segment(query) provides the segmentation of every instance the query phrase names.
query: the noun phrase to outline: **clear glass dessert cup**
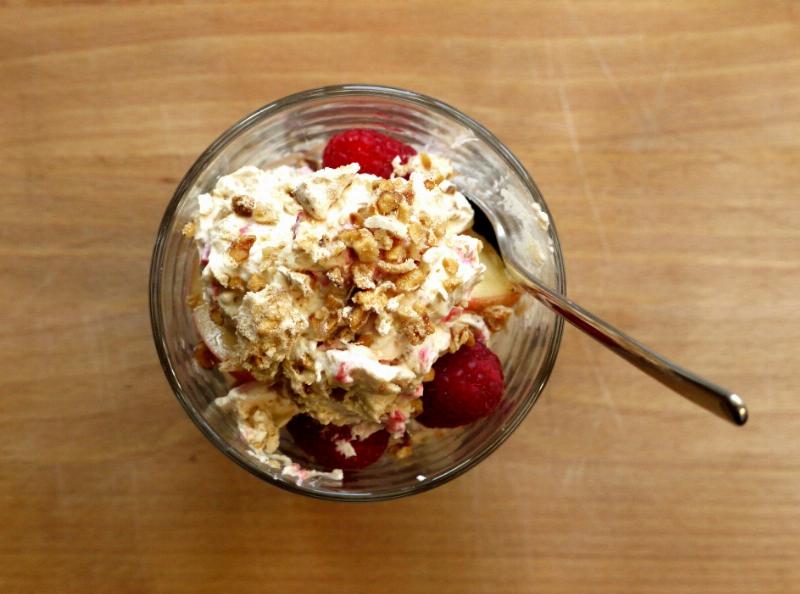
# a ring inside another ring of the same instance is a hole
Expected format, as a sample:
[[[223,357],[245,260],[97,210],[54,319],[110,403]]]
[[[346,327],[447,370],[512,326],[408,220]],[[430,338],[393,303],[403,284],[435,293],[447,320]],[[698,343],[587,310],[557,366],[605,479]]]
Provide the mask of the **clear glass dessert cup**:
[[[201,368],[193,356],[193,349],[200,341],[187,301],[198,269],[196,246],[180,232],[197,208],[197,196],[212,189],[220,177],[248,164],[264,168],[305,157],[318,158],[329,136],[349,128],[370,128],[382,131],[417,148],[452,159],[457,173],[456,184],[465,195],[514,197],[521,217],[539,217],[539,209],[549,215],[544,199],[522,164],[491,132],[461,112],[437,100],[405,90],[367,85],[345,85],[308,90],[270,103],[227,129],[197,160],[180,183],[163,216],[154,247],[149,284],[152,329],[161,364],[180,404],[209,440],[227,456],[260,479],[290,491],[318,498],[352,501],[384,500],[422,492],[447,482],[476,465],[502,444],[521,423],[546,385],[557,355],[562,333],[562,319],[525,294],[506,329],[492,337],[492,348],[502,361],[507,386],[501,405],[488,417],[458,430],[424,430],[424,438],[414,446],[413,454],[400,460],[387,452],[380,461],[366,469],[346,472],[343,482],[321,477],[300,481],[260,461],[240,437],[234,420],[217,409],[212,400],[227,393],[228,387],[222,373]],[[559,241],[551,219],[550,228],[527,226],[529,235],[518,239],[543,246],[540,277],[561,293],[565,292],[565,275]],[[280,451],[309,469],[318,469],[283,431]]]

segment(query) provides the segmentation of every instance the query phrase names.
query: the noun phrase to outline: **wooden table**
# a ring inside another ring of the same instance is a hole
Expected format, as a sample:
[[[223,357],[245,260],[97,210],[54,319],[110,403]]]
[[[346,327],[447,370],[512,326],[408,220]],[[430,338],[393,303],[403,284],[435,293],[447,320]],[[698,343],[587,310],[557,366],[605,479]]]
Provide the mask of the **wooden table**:
[[[800,5],[796,2],[605,1],[607,2],[307,2],[270,4],[98,3],[6,2],[0,13],[0,157],[3,182],[0,379],[0,592],[152,593],[173,592],[466,592],[787,593],[800,591],[800,297]],[[148,267],[154,232],[176,183],[202,149],[233,121],[272,99],[309,87],[356,80],[411,88],[449,101],[492,128],[530,168],[551,206],[563,241],[571,296],[667,354],[746,396],[753,417],[747,427],[736,429],[693,407],[568,328],[552,380],[535,410],[505,446],[466,476],[427,494],[383,504],[351,505],[313,501],[269,487],[232,464],[203,438],[173,399],[154,352],[147,310]]]

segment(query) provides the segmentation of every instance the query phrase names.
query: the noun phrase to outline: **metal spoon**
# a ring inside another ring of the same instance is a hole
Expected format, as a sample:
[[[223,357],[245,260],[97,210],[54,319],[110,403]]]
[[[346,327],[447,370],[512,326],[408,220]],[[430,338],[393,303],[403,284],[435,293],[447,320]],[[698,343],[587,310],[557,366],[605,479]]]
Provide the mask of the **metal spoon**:
[[[743,425],[747,421],[748,413],[745,403],[740,396],[701,377],[673,363],[562,295],[546,286],[517,255],[509,236],[519,225],[511,214],[477,197],[467,197],[475,207],[475,220],[473,228],[498,250],[511,274],[530,292],[546,306],[584,332],[644,372],[689,400],[722,418],[738,425]]]

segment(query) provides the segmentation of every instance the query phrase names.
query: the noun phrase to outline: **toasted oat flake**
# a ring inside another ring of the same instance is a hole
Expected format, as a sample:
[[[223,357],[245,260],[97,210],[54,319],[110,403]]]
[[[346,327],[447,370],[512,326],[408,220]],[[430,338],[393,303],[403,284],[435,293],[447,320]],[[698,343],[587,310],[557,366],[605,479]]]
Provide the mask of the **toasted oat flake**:
[[[384,254],[384,259],[388,262],[397,263],[401,262],[405,260],[407,256],[407,249],[402,243],[398,243]]]
[[[502,330],[505,326],[513,311],[509,307],[501,305],[492,305],[481,310],[480,314],[487,326],[492,332],[496,332]]]
[[[377,212],[383,215],[388,215],[394,212],[399,208],[402,199],[402,195],[392,191],[390,192],[382,192],[376,203]]]
[[[426,275],[418,268],[405,274],[398,279],[396,283],[398,289],[404,292],[409,292],[418,289],[424,281]]]
[[[377,229],[373,231],[373,234],[380,250],[388,250],[392,248],[394,244],[394,241],[390,234],[384,229]]]
[[[378,311],[384,309],[389,300],[387,293],[395,286],[389,282],[384,282],[373,290],[361,291],[354,294],[352,298],[353,302],[373,311]]]
[[[461,284],[459,280],[451,277],[443,280],[442,284],[446,291],[450,292],[454,292]]]
[[[427,316],[426,317],[406,321],[401,327],[401,331],[409,340],[414,345],[421,344],[427,336],[431,335],[435,330],[434,326]]]
[[[325,306],[333,310],[336,310],[344,307],[345,302],[341,297],[332,293],[328,293],[325,298]]]
[[[408,259],[401,262],[378,261],[377,265],[378,268],[383,271],[392,274],[404,274],[416,269],[418,265],[413,259]]]
[[[408,225],[408,231],[409,237],[412,242],[417,245],[425,244],[427,236],[425,228],[421,223],[413,222]]]
[[[244,291],[246,287],[244,280],[238,277],[230,277],[228,281],[228,288],[239,291]]]
[[[338,287],[343,287],[345,284],[345,276],[342,267],[336,267],[332,269],[327,271],[326,274],[327,278],[335,285]]]
[[[378,245],[374,237],[370,231],[362,228],[358,232],[358,236],[352,243],[352,247],[355,251],[359,259],[363,262],[373,262],[377,260],[379,255],[379,250]]]
[[[396,214],[397,219],[402,223],[407,223],[411,220],[412,210],[410,204],[404,200],[398,207]]]
[[[370,312],[362,307],[354,307],[347,318],[349,329],[353,332],[357,332],[365,325],[369,318]]]
[[[375,265],[371,263],[358,263],[353,266],[353,276],[354,284],[360,289],[372,289],[376,287],[373,277],[375,269]]]
[[[254,235],[242,235],[232,242],[228,251],[228,255],[238,264],[240,264],[248,259],[250,249],[257,239]]]
[[[374,215],[364,220],[364,226],[374,230],[382,229],[394,236],[401,239],[407,238],[408,233],[407,226],[396,218],[384,215]]]
[[[445,271],[449,274],[453,275],[457,273],[459,268],[458,262],[451,258],[445,258],[442,262],[443,267]]]
[[[472,330],[469,326],[460,326],[451,328],[451,341],[449,349],[449,352],[453,353],[459,350],[462,346],[466,345],[470,347],[474,346],[475,340]]]
[[[247,287],[248,291],[259,291],[266,286],[267,282],[263,275],[255,273],[248,279],[247,283]]]

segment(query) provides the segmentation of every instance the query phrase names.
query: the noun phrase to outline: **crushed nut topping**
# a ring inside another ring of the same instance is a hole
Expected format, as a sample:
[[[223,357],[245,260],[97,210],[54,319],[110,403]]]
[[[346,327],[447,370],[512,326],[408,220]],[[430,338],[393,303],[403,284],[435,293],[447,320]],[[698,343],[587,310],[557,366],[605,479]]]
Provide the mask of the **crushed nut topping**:
[[[384,282],[374,289],[355,293],[352,297],[352,301],[357,304],[361,305],[365,308],[377,311],[384,309],[389,300],[388,293],[394,289],[394,284],[389,282]]]
[[[478,281],[479,268],[459,263],[475,255],[476,242],[464,238],[459,228],[470,218],[463,205],[444,195],[457,194],[446,160],[422,152],[409,164],[394,162],[396,177],[385,179],[357,175],[332,183],[338,174],[325,170],[311,177],[305,169],[288,176],[278,173],[272,183],[276,197],[263,197],[257,168],[246,169],[248,183],[223,183],[224,195],[213,195],[246,221],[213,227],[230,245],[219,254],[220,243],[197,242],[202,252],[213,250],[211,271],[222,285],[204,287],[213,306],[208,316],[234,333],[236,342],[229,345],[233,354],[217,364],[223,369],[249,371],[259,381],[277,390],[287,390],[301,410],[316,411],[318,399],[326,399],[320,422],[339,422],[358,405],[358,415],[369,415],[374,423],[396,410],[413,417],[422,412],[420,381],[431,382],[436,376],[430,365],[438,352],[440,332],[453,353],[465,344],[474,344],[481,332],[468,324],[475,316],[460,317],[464,307],[462,289]],[[478,313],[492,332],[507,324],[511,311],[503,306],[489,307]],[[359,346],[371,349],[381,364],[402,367],[389,383],[389,371],[364,365]],[[217,223],[218,209],[183,230],[189,236]],[[408,434],[389,449],[400,458],[411,452]],[[426,195],[426,201],[416,200],[414,188]],[[331,395],[330,385],[348,385]]]
[[[458,263],[454,260],[450,258],[445,258],[442,262],[444,270],[449,274],[453,275],[458,272],[459,267]]]
[[[360,208],[358,211],[350,214],[350,221],[354,226],[359,227],[363,226],[365,219],[374,214],[374,205],[368,205]]]
[[[416,262],[412,259],[408,259],[401,262],[379,261],[376,266],[383,271],[392,274],[404,274],[417,268]]]
[[[247,283],[247,287],[248,291],[256,292],[259,291],[265,287],[267,283],[265,278],[260,273],[255,273],[248,279]]]
[[[373,189],[377,189],[383,192],[390,192],[395,190],[395,186],[392,180],[387,180],[383,179],[378,182],[377,188],[373,187]]]
[[[343,267],[336,267],[327,271],[326,274],[327,278],[336,286],[341,288],[345,286],[346,279]]]
[[[402,195],[394,191],[388,192],[389,191],[381,193],[376,203],[377,212],[383,215],[388,215],[394,212],[399,208],[402,199]]]
[[[248,259],[250,249],[257,239],[254,235],[242,235],[232,242],[228,251],[228,255],[238,264],[240,264]]]
[[[377,242],[371,231],[364,228],[358,229],[349,229],[340,233],[339,238],[356,252],[357,257],[363,262],[375,262],[378,258],[379,254],[379,250]]]
[[[372,345],[375,339],[374,333],[361,333],[357,338],[355,342],[360,345],[366,346],[368,347]]]
[[[455,291],[461,284],[459,280],[451,277],[444,280],[442,284],[446,291],[451,292]]]
[[[352,269],[354,284],[360,289],[372,289],[376,287],[373,277],[375,269],[375,265],[371,263],[360,263],[355,264]],[[379,261],[378,266],[384,263],[380,262]]]
[[[511,315],[512,311],[509,307],[501,305],[493,305],[483,309],[480,313],[488,327],[493,333],[503,329]]]
[[[194,222],[190,222],[186,223],[182,229],[182,233],[185,237],[190,238],[194,237],[196,231],[196,227]]]
[[[405,260],[407,256],[407,248],[401,243],[399,243],[384,253],[384,257],[387,262],[399,263]]]
[[[415,313],[419,316],[423,316],[426,315],[426,309],[425,305],[419,302],[417,302],[413,304],[412,308]]]
[[[393,247],[394,241],[390,234],[384,229],[377,229],[373,231],[373,234],[380,250],[388,250]]]
[[[399,204],[396,215],[398,220],[403,223],[408,223],[411,217],[411,208],[409,203],[405,200]]]
[[[325,306],[332,310],[336,310],[341,308],[345,306],[345,301],[339,296],[332,293],[328,293],[325,298]]]
[[[459,326],[461,327],[454,326],[451,330],[451,342],[449,348],[449,353],[454,353],[460,349],[464,345],[471,347],[475,345],[475,339],[472,330],[469,326]]]
[[[362,307],[354,307],[347,318],[349,328],[354,334],[365,326],[372,312],[367,310]]]
[[[347,247],[342,241],[336,240],[327,244],[326,247],[330,255],[326,258],[319,261],[319,265],[324,269],[329,269],[338,266],[347,265],[347,258],[344,253]]]
[[[408,338],[412,345],[417,345],[422,343],[425,339],[428,336],[434,332],[435,328],[427,315],[416,319],[411,319],[402,325],[400,329],[403,334]]]
[[[427,248],[424,244],[420,245],[421,244],[410,243],[407,248],[407,255],[416,261],[420,261],[423,255]]]
[[[238,215],[244,217],[250,217],[253,213],[255,202],[252,197],[245,195],[234,195],[231,199],[232,210]]]
[[[327,326],[330,319],[330,310],[326,307],[322,307],[313,312],[310,318],[310,326],[314,334],[316,339],[325,339],[329,333],[330,328]],[[335,320],[333,320],[333,321],[335,325]]]
[[[405,292],[410,292],[419,288],[425,280],[425,274],[419,269],[415,269],[403,275],[396,281],[396,285],[399,290]]]
[[[420,223],[413,222],[408,225],[408,232],[412,243],[417,245],[424,244],[426,240],[427,236],[424,226]]]

